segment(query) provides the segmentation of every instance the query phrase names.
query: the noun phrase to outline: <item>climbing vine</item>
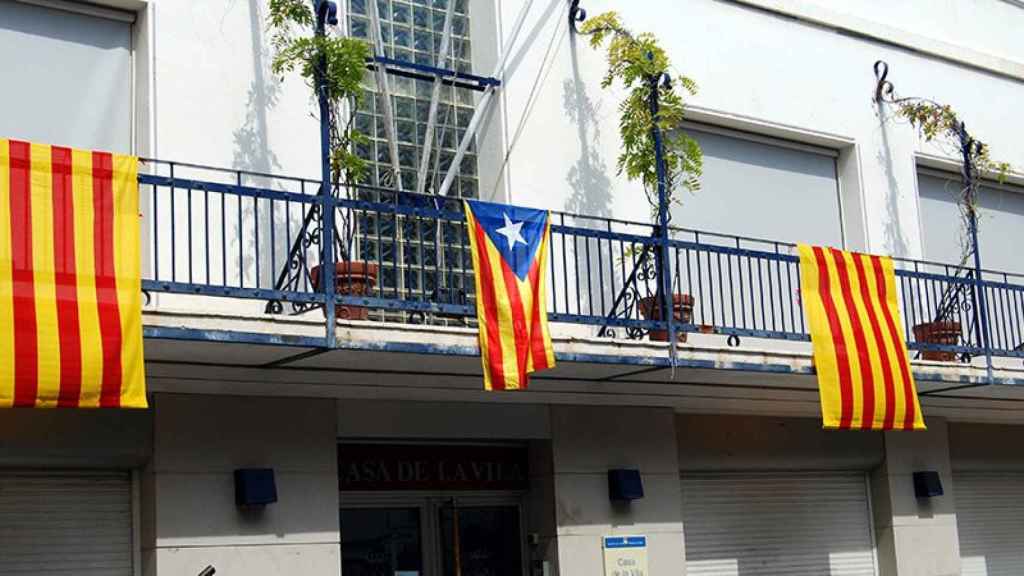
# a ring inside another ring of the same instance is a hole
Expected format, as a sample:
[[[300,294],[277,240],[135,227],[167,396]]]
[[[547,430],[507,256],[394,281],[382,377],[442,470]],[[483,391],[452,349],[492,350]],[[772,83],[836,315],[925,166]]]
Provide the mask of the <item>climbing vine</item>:
[[[989,146],[968,133],[964,121],[952,107],[926,98],[897,96],[892,83],[886,80],[887,68],[882,61],[875,64],[879,80],[875,101],[879,104],[888,103],[895,106],[895,116],[908,122],[926,143],[936,143],[948,154],[960,159],[962,184],[956,195],[956,199],[961,215],[960,239],[961,249],[960,267],[964,267],[973,255],[975,248],[969,234],[972,221],[976,224],[978,220],[978,192],[982,182],[986,178],[1004,182],[1011,171],[1009,163],[992,160]]]
[[[685,113],[685,96],[697,94],[697,85],[690,77],[675,73],[668,55],[654,35],[649,33],[633,34],[623,26],[617,12],[607,12],[586,21],[578,31],[589,36],[590,45],[597,50],[605,46],[608,67],[601,85],[606,89],[619,81],[629,92],[619,106],[619,130],[623,148],[617,159],[617,172],[632,180],[642,182],[648,202],[656,214],[658,206],[658,174],[652,129],[655,124],[649,104],[653,79],[670,78],[670,82],[656,82],[660,107],[656,123],[663,136],[666,194],[670,202],[680,202],[675,193],[679,189],[694,192],[699,191],[703,165],[703,154],[699,144],[680,129]]]

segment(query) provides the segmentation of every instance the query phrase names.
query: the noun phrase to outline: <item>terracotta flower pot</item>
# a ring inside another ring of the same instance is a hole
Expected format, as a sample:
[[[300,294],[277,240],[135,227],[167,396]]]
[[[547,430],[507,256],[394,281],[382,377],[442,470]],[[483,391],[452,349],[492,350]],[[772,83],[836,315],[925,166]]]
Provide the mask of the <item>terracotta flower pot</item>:
[[[691,295],[676,293],[673,297],[673,318],[676,322],[687,324],[692,323],[692,318],[694,299]],[[647,297],[639,300],[639,310],[646,320],[661,320],[662,308],[662,302],[656,297]],[[651,330],[648,338],[652,341],[668,342],[668,330]],[[677,342],[687,342],[687,334],[683,332],[677,332]]]
[[[334,284],[336,294],[348,296],[363,296],[371,294],[376,284],[378,276],[378,264],[359,262],[342,261],[335,264]],[[337,320],[367,320],[369,311],[364,307],[348,305],[340,305],[336,307]],[[321,282],[321,266],[317,265],[310,269],[311,280],[314,290],[320,290]]]
[[[961,336],[961,326],[959,322],[941,321],[920,324],[913,326],[912,330],[916,341],[921,343],[943,345],[957,345]],[[927,360],[947,362],[955,362],[957,357],[956,352],[927,350],[921,353],[923,359]]]

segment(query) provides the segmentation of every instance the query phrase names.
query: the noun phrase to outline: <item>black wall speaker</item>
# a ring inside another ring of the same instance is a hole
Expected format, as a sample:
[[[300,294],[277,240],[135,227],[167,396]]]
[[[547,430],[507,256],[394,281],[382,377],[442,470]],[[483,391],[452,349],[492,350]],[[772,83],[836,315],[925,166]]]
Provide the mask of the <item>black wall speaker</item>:
[[[277,502],[277,493],[273,469],[265,468],[257,469],[237,469],[234,473],[236,506],[264,506],[268,504]]]
[[[915,495],[918,499],[925,498],[929,498],[943,495],[943,490],[940,478],[939,473],[935,471],[921,471],[913,473],[913,480]]]
[[[609,498],[614,501],[630,501],[639,499],[644,497],[642,479],[639,470],[633,469],[613,469],[608,471],[608,476]]]

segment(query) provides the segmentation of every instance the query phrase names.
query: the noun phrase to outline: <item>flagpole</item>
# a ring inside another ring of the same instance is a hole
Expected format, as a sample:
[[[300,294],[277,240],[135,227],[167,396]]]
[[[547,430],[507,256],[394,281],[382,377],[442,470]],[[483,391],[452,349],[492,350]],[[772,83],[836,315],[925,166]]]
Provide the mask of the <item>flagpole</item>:
[[[456,498],[452,497],[453,521],[453,542],[454,564],[454,576],[462,576],[461,561],[461,554],[459,532],[459,518]]]

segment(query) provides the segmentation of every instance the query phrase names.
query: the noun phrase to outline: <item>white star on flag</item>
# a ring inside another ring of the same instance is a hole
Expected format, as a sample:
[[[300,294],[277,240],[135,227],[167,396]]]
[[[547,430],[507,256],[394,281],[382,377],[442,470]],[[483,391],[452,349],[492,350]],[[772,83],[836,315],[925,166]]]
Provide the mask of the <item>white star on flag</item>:
[[[507,213],[503,213],[505,225],[501,228],[497,228],[496,232],[506,237],[508,244],[508,249],[512,250],[517,243],[527,244],[521,233],[521,229],[524,223],[523,221],[516,223],[512,222]]]

